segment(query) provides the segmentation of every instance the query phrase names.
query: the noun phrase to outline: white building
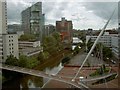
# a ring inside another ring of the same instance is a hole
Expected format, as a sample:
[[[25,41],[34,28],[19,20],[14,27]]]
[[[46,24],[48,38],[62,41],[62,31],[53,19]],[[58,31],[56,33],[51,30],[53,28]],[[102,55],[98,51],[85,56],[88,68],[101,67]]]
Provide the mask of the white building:
[[[18,42],[19,44],[19,48],[22,49],[27,48],[31,48],[40,47],[40,41],[31,41],[33,42],[27,41],[20,41]]]
[[[77,45],[77,44],[82,43],[84,42],[77,37],[73,37],[72,44],[73,42],[72,46],[72,50],[74,50]],[[81,48],[80,45],[79,48]]]
[[[73,37],[73,43],[75,44],[82,43],[84,42],[77,37]]]
[[[0,62],[6,62],[4,61],[8,58],[6,57],[9,56],[11,54],[18,58],[19,57],[18,46],[18,38],[17,34],[8,34],[7,31],[7,7],[6,2],[3,2],[0,0],[0,13],[1,11],[0,16]]]
[[[7,57],[7,56],[12,55],[13,55],[17,58],[19,58],[19,54],[18,45],[18,35],[16,34],[5,34],[7,35],[3,35],[3,40],[6,44],[5,43],[3,47],[4,49],[4,58],[6,61]]]
[[[0,16],[0,62],[2,62],[4,58],[4,54],[3,56],[4,52],[3,54],[4,49],[3,46],[4,46],[3,43],[3,35],[7,33],[7,14],[6,10],[7,12],[6,7],[6,2],[3,2],[0,0],[0,13],[1,11]]]
[[[111,37],[113,36],[106,35],[105,36],[101,36],[101,37],[98,42],[99,43],[101,43],[108,47],[111,47]],[[86,44],[89,40],[90,38],[92,43],[93,42],[97,39],[97,36],[86,36]]]
[[[118,59],[119,59],[119,48],[118,39],[118,35],[114,36],[113,36],[111,40],[112,48],[112,52],[113,52],[115,57]]]
[[[107,47],[111,48],[112,49],[112,53],[113,52],[115,57],[118,58],[119,52],[118,53],[119,48],[118,41],[118,34],[109,34],[109,32],[107,32],[102,36],[101,37],[98,42],[99,43],[101,43]],[[86,42],[87,44],[90,39],[91,39],[91,42],[94,42],[97,38],[97,36],[86,36]]]
[[[112,37],[113,37],[117,35],[118,34],[109,34],[109,32],[105,32],[103,36],[101,36],[98,42],[99,43],[101,43],[107,47],[110,47],[111,49],[112,45],[112,41],[111,43]],[[90,38],[92,43],[93,42],[97,39],[97,37],[99,36],[86,36],[86,44],[89,40]]]

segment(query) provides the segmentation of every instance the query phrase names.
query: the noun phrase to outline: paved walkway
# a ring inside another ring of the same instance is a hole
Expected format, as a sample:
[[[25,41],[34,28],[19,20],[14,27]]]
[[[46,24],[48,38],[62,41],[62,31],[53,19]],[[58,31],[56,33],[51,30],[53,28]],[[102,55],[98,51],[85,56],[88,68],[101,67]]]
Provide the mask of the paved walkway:
[[[72,65],[81,65],[83,62],[87,54],[85,53],[80,54],[82,53],[80,53],[78,54],[71,59],[69,64]],[[91,56],[90,56],[88,60],[85,64],[87,66],[89,61],[90,65],[92,65],[97,66],[99,64],[103,64],[103,61],[98,59],[98,58]]]

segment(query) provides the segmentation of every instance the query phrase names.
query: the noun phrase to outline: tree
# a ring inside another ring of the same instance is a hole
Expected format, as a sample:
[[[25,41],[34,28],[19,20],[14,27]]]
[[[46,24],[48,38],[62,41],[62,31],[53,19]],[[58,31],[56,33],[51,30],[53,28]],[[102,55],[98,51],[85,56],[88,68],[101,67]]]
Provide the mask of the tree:
[[[43,43],[43,51],[49,52],[51,55],[52,53],[57,51],[56,43],[57,43],[56,39],[52,36],[48,36],[44,38]]]
[[[80,46],[76,46],[74,50],[75,54],[78,54],[80,50]]]
[[[45,59],[49,58],[50,54],[48,52],[44,51],[45,52],[40,52],[38,56],[38,62],[39,60],[41,64]]]
[[[22,67],[28,67],[28,63],[27,65],[28,61],[28,57],[24,55],[21,55],[19,58],[19,66]]]
[[[29,34],[24,34],[23,36],[22,34],[19,40],[24,41],[31,41],[36,39],[35,35]]]
[[[63,47],[61,41],[60,33],[56,32],[55,31],[52,35],[56,40],[56,47],[58,47],[58,49],[62,49]]]
[[[18,59],[12,55],[11,55],[7,57],[5,64],[16,66],[18,65]]]
[[[106,60],[108,59],[106,58],[112,58],[113,54],[112,55],[112,50],[108,47],[103,47],[103,59]]]
[[[87,49],[88,49],[87,51],[88,53],[93,45],[93,42],[91,42],[91,39],[90,39],[87,44]]]
[[[34,57],[28,57],[27,61],[28,59],[27,64],[27,68],[32,68],[38,65],[39,61]]]

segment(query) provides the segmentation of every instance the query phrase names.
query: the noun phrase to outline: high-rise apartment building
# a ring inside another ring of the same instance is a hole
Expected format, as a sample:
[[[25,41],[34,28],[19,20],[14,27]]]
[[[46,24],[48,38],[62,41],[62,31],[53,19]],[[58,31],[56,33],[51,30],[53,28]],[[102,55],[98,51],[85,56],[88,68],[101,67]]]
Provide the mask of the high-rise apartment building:
[[[0,0],[0,13],[1,11],[0,16],[0,61],[1,63],[4,58],[4,54],[3,56],[4,52],[3,54],[4,50],[3,45],[4,47],[3,42],[3,34],[4,36],[7,32],[7,13],[6,6],[7,8],[6,3],[7,2],[4,2]]]
[[[8,58],[6,57],[9,56],[11,54],[18,58],[19,57],[18,52],[19,54],[18,49],[18,38],[17,34],[8,34],[7,31],[7,6],[6,2],[0,1],[0,12],[1,10],[0,17],[0,62],[6,62],[4,61]]]
[[[31,34],[39,34],[42,39],[42,31],[44,27],[44,14],[42,14],[42,2],[38,2],[36,3],[30,7],[29,7],[23,11],[22,12],[21,14],[22,18],[22,30],[24,30],[24,33]]]
[[[60,32],[62,40],[64,43],[71,43],[72,41],[72,34],[73,26],[72,21],[69,21],[64,18],[61,18],[61,21],[56,21],[56,31]]]

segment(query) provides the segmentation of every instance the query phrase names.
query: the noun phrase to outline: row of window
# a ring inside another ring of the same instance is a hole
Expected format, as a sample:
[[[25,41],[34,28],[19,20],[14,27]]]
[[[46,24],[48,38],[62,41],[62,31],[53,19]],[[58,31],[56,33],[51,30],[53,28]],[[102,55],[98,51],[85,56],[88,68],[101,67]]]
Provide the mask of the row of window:
[[[13,38],[13,36],[9,36],[9,38]]]
[[[12,45],[13,47],[13,43],[8,45],[11,46]]]
[[[9,42],[13,42],[13,40],[9,40]]]

